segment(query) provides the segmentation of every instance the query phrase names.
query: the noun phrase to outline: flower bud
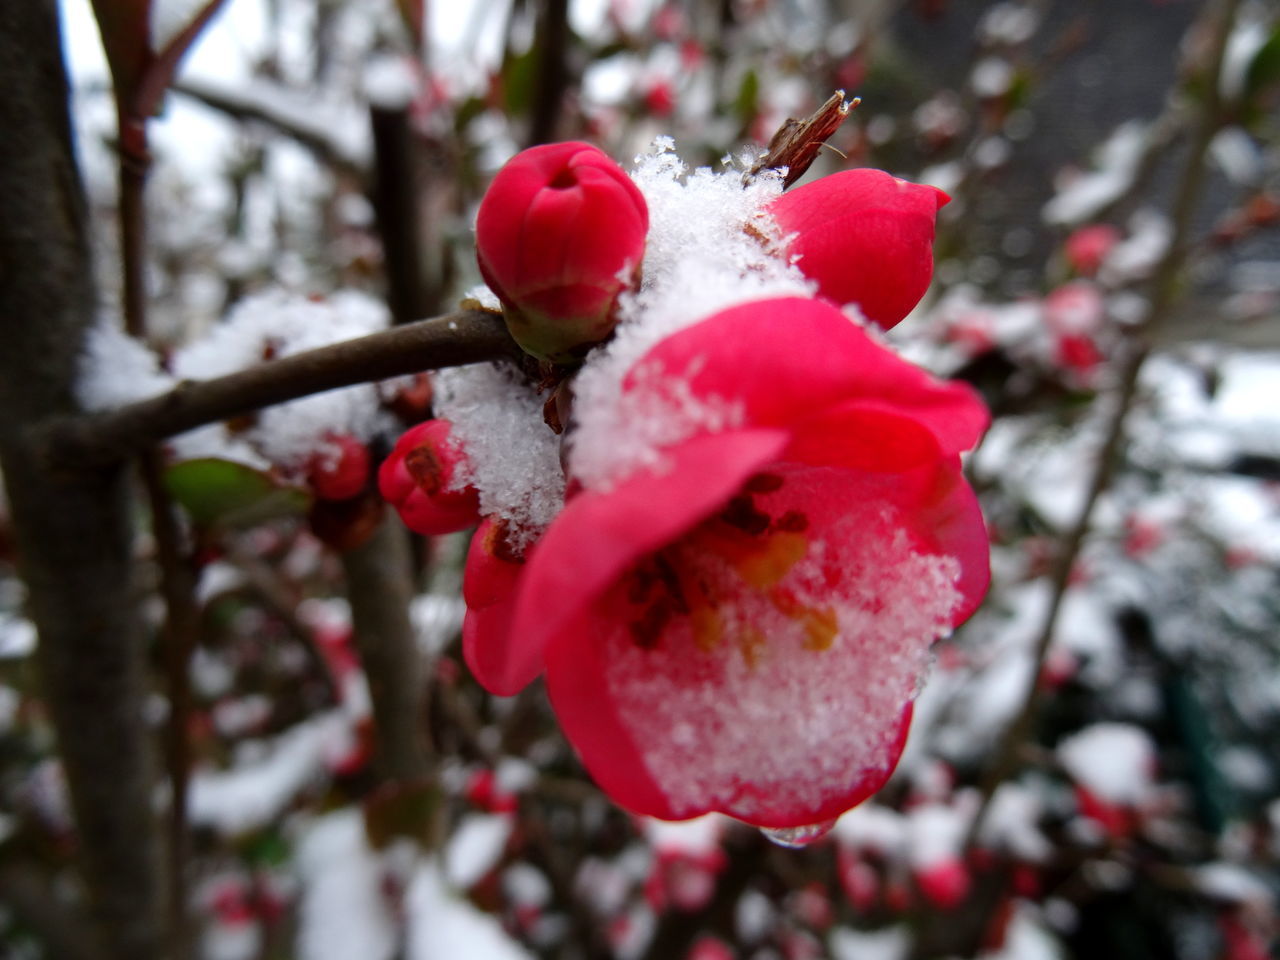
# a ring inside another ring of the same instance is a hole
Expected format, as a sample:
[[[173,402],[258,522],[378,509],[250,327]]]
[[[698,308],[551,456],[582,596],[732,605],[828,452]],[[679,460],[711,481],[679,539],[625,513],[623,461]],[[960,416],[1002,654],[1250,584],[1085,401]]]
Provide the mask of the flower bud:
[[[419,534],[436,535],[455,532],[479,523],[478,493],[471,487],[456,487],[455,481],[459,471],[464,468],[465,456],[450,440],[450,423],[438,419],[425,422],[405,432],[379,470],[379,488],[384,498],[396,508],[406,526]]]
[[[326,437],[321,449],[312,455],[308,463],[307,478],[316,497],[323,500],[341,501],[355,497],[364,489],[370,468],[370,457],[365,445],[349,434],[334,434]]]
[[[566,142],[535,147],[519,153],[498,172],[481,203],[476,224],[478,265],[487,283],[503,303],[510,333],[525,351],[539,359],[562,363],[578,361],[595,344],[609,337],[615,323],[614,311],[618,295],[633,283],[643,257],[649,215],[643,196],[621,167],[600,150],[583,142]]]
[[[817,282],[820,295],[839,304],[855,304],[868,320],[887,330],[895,325],[912,310],[928,288],[933,268],[932,249],[937,211],[950,197],[933,187],[910,183],[875,169],[855,169],[827,176],[782,194],[769,207],[786,240],[785,252],[807,277]]]

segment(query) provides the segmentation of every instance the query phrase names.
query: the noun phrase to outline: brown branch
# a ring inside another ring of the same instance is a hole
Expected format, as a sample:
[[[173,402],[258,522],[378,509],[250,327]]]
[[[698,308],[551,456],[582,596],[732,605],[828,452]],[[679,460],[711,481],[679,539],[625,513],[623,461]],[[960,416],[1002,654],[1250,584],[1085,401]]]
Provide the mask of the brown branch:
[[[1177,299],[1179,278],[1187,257],[1192,218],[1201,197],[1209,145],[1223,124],[1218,94],[1224,52],[1239,0],[1222,0],[1206,13],[1212,23],[1213,44],[1209,63],[1203,73],[1206,91],[1200,106],[1200,114],[1174,200],[1170,245],[1152,275],[1150,306],[1142,322],[1131,331],[1126,341],[1126,352],[1120,364],[1115,399],[1082,506],[1057,555],[1050,576],[1051,597],[1033,651],[1032,670],[1019,712],[1006,732],[982,785],[982,800],[967,833],[966,848],[975,845],[995,792],[1016,766],[1019,745],[1029,737],[1035,721],[1039,675],[1055,634],[1057,620],[1075,564],[1091,526],[1094,510],[1103,493],[1108,489],[1117,467],[1119,450],[1126,433],[1127,418],[1136,397],[1141,371],[1152,349],[1151,341]]]
[[[767,151],[743,177],[747,181],[767,169],[785,169],[784,186],[788,187],[795,183],[811,166],[823,145],[844,122],[860,101],[856,98],[847,103],[844,90],[837,90],[816,112],[804,119],[789,118],[771,139]]]
[[[178,433],[315,393],[419,371],[501,359],[517,359],[521,354],[508,334],[500,316],[479,310],[464,310],[273,360],[227,376],[201,381],[185,381],[163,394],[108,411],[56,418],[32,428],[32,442],[49,465],[71,471],[118,461]]]
[[[333,137],[331,130],[315,119],[319,115],[312,100],[302,93],[282,88],[272,88],[261,77],[254,81],[255,91],[237,90],[195,80],[184,80],[174,84],[171,89],[242,122],[263,124],[288,137],[311,152],[321,161],[335,170],[359,181],[365,178],[367,159],[354,153]],[[275,96],[263,96],[269,91]]]
[[[374,714],[375,740],[375,768],[382,779],[403,782],[419,781],[431,774],[427,736],[425,665],[409,615],[409,605],[415,591],[409,576],[410,558],[406,532],[398,520],[384,518],[368,541],[342,554],[352,617],[353,635],[370,691]]]
[[[535,97],[532,108],[528,146],[550,142],[556,138],[561,119],[564,97],[570,81],[566,58],[570,29],[568,21],[568,0],[540,0],[535,47],[538,56]]]
[[[158,833],[153,813],[152,756],[141,709],[146,693],[144,648],[132,601],[132,515],[122,460],[95,470],[50,472],[35,454],[23,425],[74,413],[73,388],[80,345],[96,311],[84,199],[73,149],[55,6],[47,3],[0,3],[0,175],[0,338],[6,344],[0,355],[0,456],[31,613],[40,637],[37,653],[43,697],[53,721],[76,822],[80,868],[85,879],[100,955],[115,960],[154,960],[162,955]]]

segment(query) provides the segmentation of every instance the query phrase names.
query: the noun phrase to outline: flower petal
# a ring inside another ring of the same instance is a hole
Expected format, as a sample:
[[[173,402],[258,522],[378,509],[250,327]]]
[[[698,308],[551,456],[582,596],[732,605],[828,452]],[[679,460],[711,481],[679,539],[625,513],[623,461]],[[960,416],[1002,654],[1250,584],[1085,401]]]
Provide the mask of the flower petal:
[[[933,269],[932,249],[936,212],[950,198],[935,188],[903,181],[877,169],[855,169],[827,176],[782,194],[770,207],[784,234],[793,234],[787,250],[804,274],[818,282],[820,294],[840,304],[856,304],[867,319],[888,330],[906,316],[927,290]]]
[[[667,378],[684,378],[698,398],[714,396],[745,408],[745,421],[752,426],[791,425],[832,406],[854,400],[914,419],[934,432],[945,455],[972,448],[989,422],[989,414],[977,394],[965,384],[941,382],[878,343],[829,303],[801,298],[778,298],[750,302],[721,312],[660,342],[639,361],[624,382],[624,391],[661,379],[645,375],[655,367]]]
[[[932,488],[917,479],[902,488],[899,476],[774,463],[752,477],[726,509],[662,550],[633,565],[559,633],[547,652],[547,686],[562,726],[594,777],[618,802],[640,813],[679,819],[715,810],[767,827],[799,826],[833,817],[878,789],[892,772],[905,741],[911,701],[934,638],[949,629],[964,598],[956,585],[958,560],[932,552],[926,522],[910,513]]]
[[[518,691],[542,671],[545,647],[553,638],[640,556],[674,539],[722,506],[756,468],[774,458],[786,444],[789,436],[781,430],[745,430],[696,438],[670,451],[666,463],[639,472],[609,491],[583,491],[570,501],[533,551],[521,584],[512,628],[505,639],[507,649],[494,659],[501,669],[490,677],[502,691]]]

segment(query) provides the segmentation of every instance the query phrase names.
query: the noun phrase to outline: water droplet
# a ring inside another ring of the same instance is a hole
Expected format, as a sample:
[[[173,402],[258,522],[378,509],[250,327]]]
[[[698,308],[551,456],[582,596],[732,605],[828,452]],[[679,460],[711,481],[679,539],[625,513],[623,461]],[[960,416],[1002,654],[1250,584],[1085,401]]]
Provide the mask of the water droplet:
[[[818,840],[827,834],[835,824],[836,820],[832,818],[815,824],[786,828],[761,828],[762,834],[773,843],[783,847],[799,849],[806,846]]]

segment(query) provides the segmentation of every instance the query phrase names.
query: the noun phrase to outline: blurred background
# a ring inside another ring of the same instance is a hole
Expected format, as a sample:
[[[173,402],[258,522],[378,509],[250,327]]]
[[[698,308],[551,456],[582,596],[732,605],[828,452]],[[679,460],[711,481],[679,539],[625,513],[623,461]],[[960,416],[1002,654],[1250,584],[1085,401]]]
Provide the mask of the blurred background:
[[[592,787],[557,728],[539,684],[510,700],[484,693],[461,665],[459,580],[467,537],[406,540],[370,490],[335,507],[253,422],[221,425],[170,445],[170,490],[190,516],[197,614],[177,665],[162,636],[155,538],[145,516],[137,517],[137,599],[151,634],[145,710],[158,750],[157,811],[169,821],[166,883],[176,955],[221,960],[486,960],[528,957],[639,960],[922,960],[935,957],[1262,960],[1276,948],[1280,845],[1280,14],[1273,2],[1154,0],[458,0],[449,4],[352,0],[227,0],[197,38],[150,126],[146,279],[152,342],[172,373],[206,376],[321,341],[446,312],[477,282],[471,220],[490,177],[519,148],[549,140],[590,139],[625,164],[666,135],[689,165],[717,165],[843,90],[862,101],[807,177],[867,165],[946,189],[930,294],[890,339],[914,361],[980,388],[996,420],[968,466],[991,532],[994,583],[986,605],[961,631],[939,643],[902,764],[887,788],[802,849],[786,849],[723,817],[673,825],[631,818]],[[33,654],[37,643],[2,502],[0,509],[0,957],[89,958],[78,836]],[[59,3],[104,318],[119,323],[118,132],[110,74],[88,0]],[[378,408],[365,439],[377,460],[401,428],[430,415],[430,380],[422,376],[368,388],[342,410]],[[374,651],[378,606],[407,608],[408,642]],[[386,557],[408,570],[408,593],[387,600]],[[160,3],[180,25],[202,4]],[[104,404],[119,384],[89,385]]]

